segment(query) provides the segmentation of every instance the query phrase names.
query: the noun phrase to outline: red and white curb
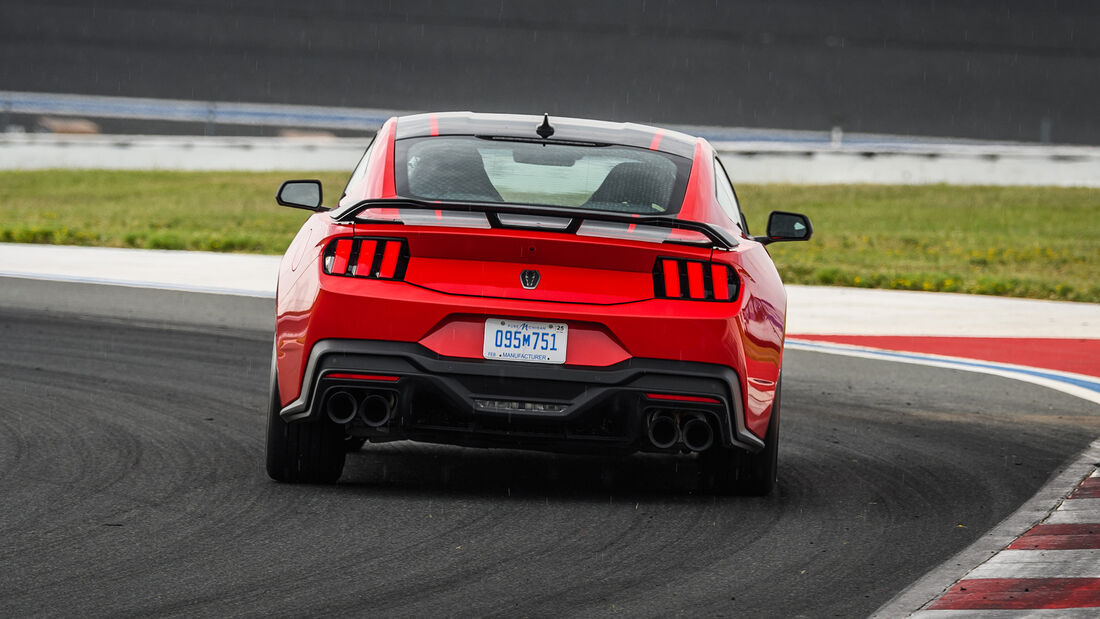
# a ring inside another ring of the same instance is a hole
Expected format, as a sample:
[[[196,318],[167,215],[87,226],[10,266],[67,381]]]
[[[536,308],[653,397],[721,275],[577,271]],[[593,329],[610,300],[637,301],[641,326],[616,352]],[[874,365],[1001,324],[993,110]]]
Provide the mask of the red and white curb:
[[[979,617],[989,619],[1019,619],[1029,617],[1100,618],[1100,451],[1100,438],[1069,465],[1017,511],[956,556],[933,570],[874,613],[873,618],[953,619],[959,617]]]
[[[875,613],[875,617],[914,617],[920,619],[943,617],[1100,617],[1100,471],[1100,438],[1082,456],[1012,516],[961,554],[934,570]],[[974,345],[974,338],[938,338],[831,336],[788,336],[787,348],[916,364],[997,375],[1036,384],[1100,404],[1100,355],[1096,355],[1098,340],[1065,340],[1048,347],[1046,341],[1003,339],[1000,346],[985,351]],[[975,358],[999,359],[1022,348],[1029,349],[1029,356],[1039,367],[984,361]],[[1080,347],[1081,358],[1071,366],[1084,374],[1045,368],[1061,367],[1066,361],[1056,352]],[[962,356],[930,354],[933,349]],[[871,343],[881,347],[860,346]],[[953,582],[946,590],[943,584]]]
[[[1100,523],[1096,517],[1100,509],[1100,472],[1094,471],[1043,522],[1034,526],[1006,548],[972,571],[914,617],[923,618],[958,616],[954,611],[1025,611],[1044,610],[1060,616],[1075,616],[1069,609],[1081,609],[1080,616],[1100,616]]]

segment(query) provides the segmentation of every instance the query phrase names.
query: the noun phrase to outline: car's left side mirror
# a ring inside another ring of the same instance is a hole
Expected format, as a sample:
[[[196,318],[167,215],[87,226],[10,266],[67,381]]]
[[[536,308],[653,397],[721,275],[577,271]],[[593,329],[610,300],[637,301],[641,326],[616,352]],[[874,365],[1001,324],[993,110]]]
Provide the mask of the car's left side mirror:
[[[282,183],[276,195],[276,200],[279,205],[316,211],[328,210],[322,205],[322,183],[318,180],[290,180]]]
[[[758,236],[753,239],[763,244],[785,241],[805,241],[811,238],[813,231],[809,218],[805,215],[797,213],[778,211],[773,211],[769,216],[766,236]]]

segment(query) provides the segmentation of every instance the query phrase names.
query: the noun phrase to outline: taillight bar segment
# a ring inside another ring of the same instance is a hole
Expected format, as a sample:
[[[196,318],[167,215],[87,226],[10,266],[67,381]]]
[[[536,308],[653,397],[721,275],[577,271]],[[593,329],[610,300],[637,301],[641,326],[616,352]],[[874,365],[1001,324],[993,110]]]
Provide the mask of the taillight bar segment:
[[[738,297],[739,289],[739,279],[735,271],[728,265],[703,261],[672,258],[658,258],[654,264],[653,276],[655,297],[660,298],[725,302],[735,301]]]
[[[381,238],[343,237],[331,241],[326,247],[323,253],[322,267],[325,274],[333,275],[377,279],[400,280],[404,278],[409,259],[408,245],[403,239]]]

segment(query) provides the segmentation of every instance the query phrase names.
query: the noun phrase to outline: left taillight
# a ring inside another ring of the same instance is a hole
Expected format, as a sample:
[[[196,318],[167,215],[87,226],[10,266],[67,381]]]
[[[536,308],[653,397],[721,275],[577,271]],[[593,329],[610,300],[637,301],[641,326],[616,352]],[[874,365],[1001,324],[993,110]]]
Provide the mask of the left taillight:
[[[330,275],[375,279],[402,280],[408,264],[409,254],[407,244],[403,239],[381,238],[345,237],[332,240],[326,247],[322,255],[322,271]]]

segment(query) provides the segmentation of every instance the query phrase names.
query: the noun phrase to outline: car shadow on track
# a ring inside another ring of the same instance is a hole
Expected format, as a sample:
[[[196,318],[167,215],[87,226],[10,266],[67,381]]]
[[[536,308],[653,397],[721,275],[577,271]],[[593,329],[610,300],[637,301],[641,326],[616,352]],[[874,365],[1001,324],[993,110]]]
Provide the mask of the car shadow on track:
[[[360,451],[349,454],[340,488],[398,489],[402,492],[426,492],[478,496],[552,496],[582,500],[607,501],[609,495],[666,495],[714,500],[701,484],[697,465],[691,456],[637,454],[627,457],[580,456],[501,449],[490,450],[408,443],[368,445]]]

